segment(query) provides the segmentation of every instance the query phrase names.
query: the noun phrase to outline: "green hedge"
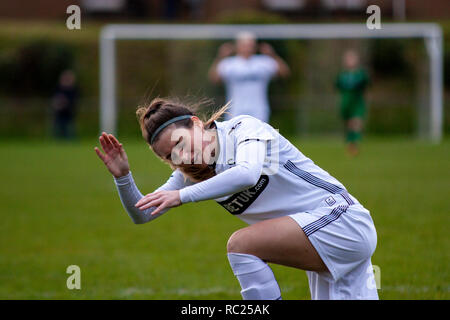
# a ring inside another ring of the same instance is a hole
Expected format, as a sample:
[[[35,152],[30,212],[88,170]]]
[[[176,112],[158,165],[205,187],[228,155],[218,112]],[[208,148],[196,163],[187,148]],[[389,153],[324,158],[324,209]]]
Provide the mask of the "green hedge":
[[[78,133],[83,136],[95,136],[98,130],[99,82],[98,39],[101,25],[84,23],[81,31],[68,31],[63,24],[25,23],[0,22],[0,136],[48,136],[51,119],[49,104],[50,95],[60,71],[69,67],[76,71],[82,99],[79,104],[77,123]],[[191,41],[119,41],[117,47],[118,90],[120,113],[119,131],[125,135],[139,135],[134,112],[136,106],[142,102],[146,96],[166,95],[212,97],[218,106],[224,102],[224,88],[210,84],[205,76],[221,41]],[[285,134],[335,132],[341,130],[336,108],[336,93],[333,89],[332,82],[344,45],[336,42],[315,44],[311,41],[268,41],[288,63],[293,71],[290,79],[273,81],[270,86],[273,125],[284,130]],[[371,101],[366,132],[376,134],[414,132],[417,118],[415,106],[409,104],[420,89],[417,84],[425,67],[423,42],[413,40],[408,41],[379,40],[362,45],[370,54],[366,62],[373,80],[370,90],[378,98]],[[281,23],[290,22],[275,15],[244,11],[239,13],[225,14],[218,18],[217,23]],[[445,34],[445,69],[444,75],[447,97],[450,90],[450,22],[442,23]],[[449,102],[446,98],[446,109],[445,132],[450,132]],[[389,103],[399,96],[406,96],[408,103]],[[314,102],[308,97],[313,93]],[[313,48],[315,55],[308,51]]]

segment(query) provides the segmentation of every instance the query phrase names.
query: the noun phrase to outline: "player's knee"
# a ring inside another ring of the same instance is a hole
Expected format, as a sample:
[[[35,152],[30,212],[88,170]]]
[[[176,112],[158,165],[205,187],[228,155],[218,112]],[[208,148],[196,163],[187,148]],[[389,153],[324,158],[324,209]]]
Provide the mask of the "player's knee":
[[[348,123],[349,129],[356,131],[360,131],[362,128],[362,123],[361,119],[357,118],[351,118]]]
[[[230,253],[248,253],[248,241],[246,241],[247,236],[246,235],[245,229],[241,229],[236,231],[232,234],[228,240],[227,245],[227,252]]]

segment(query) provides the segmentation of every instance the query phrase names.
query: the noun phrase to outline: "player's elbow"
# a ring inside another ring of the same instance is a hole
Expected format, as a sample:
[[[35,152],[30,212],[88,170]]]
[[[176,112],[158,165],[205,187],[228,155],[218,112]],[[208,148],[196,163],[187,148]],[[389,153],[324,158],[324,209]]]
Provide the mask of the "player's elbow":
[[[134,224],[144,224],[149,222],[159,217],[163,214],[169,210],[169,208],[164,209],[157,213],[152,215],[152,213],[156,207],[152,207],[151,209],[147,209],[147,211],[143,212],[136,213],[131,215],[130,216]]]
[[[278,71],[278,76],[282,78],[288,78],[291,74],[291,72],[289,68],[287,67],[283,68],[280,68],[279,73]]]
[[[144,223],[149,222],[143,219],[133,218],[132,221],[135,225],[146,224]]]
[[[219,84],[221,82],[221,78],[218,72],[217,71],[213,66],[209,71],[208,73],[208,77],[211,82],[215,84]]]
[[[240,165],[240,177],[239,182],[241,190],[242,189],[246,189],[255,186],[258,181],[260,177],[262,168],[258,165],[244,164],[246,165]]]
[[[209,78],[212,83],[217,85],[218,84],[222,83],[221,82],[221,78],[216,74],[210,74]]]
[[[129,213],[129,215],[133,223],[137,225],[144,224],[151,220],[145,215],[140,212],[137,213],[135,212],[131,213]]]
[[[258,182],[260,175],[250,174],[248,174],[245,179],[245,187],[248,188],[253,187]]]

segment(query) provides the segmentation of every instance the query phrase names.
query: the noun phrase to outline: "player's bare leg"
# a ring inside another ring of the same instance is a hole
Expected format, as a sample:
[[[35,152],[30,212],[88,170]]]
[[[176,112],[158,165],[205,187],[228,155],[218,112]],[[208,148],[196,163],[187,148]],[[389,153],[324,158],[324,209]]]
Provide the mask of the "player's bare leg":
[[[320,272],[327,271],[327,268],[317,252],[303,231],[295,221],[289,217],[283,217],[279,218],[266,220],[236,231],[229,239],[227,247],[228,252],[252,254],[265,261],[306,270]]]
[[[282,265],[318,272],[327,271],[327,268],[311,243],[297,223],[291,217],[283,217],[263,221],[237,231],[231,236],[227,244],[228,258],[234,273],[239,281],[242,289],[241,293],[244,299],[258,300],[281,299],[281,294],[280,289],[272,271],[266,262],[270,262]]]
[[[348,152],[351,156],[355,156],[359,154],[359,141],[361,137],[361,133],[363,126],[363,122],[361,118],[356,117],[349,119],[346,124],[348,134],[347,137],[348,144],[347,146]]]

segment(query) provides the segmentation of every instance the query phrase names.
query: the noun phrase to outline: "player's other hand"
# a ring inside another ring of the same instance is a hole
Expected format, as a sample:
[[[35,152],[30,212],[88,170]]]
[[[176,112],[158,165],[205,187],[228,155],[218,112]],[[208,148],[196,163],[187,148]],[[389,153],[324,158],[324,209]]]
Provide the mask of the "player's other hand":
[[[230,42],[226,42],[219,47],[218,53],[218,57],[222,59],[231,55],[234,54],[235,50],[235,48],[234,44]]]
[[[172,191],[158,191],[146,195],[137,202],[135,206],[141,210],[144,210],[151,207],[158,207],[150,214],[155,215],[164,209],[174,207],[181,205],[179,190],[174,190]]]
[[[130,169],[127,157],[122,145],[112,134],[107,134],[103,132],[99,139],[102,150],[101,152],[97,147],[94,148],[97,155],[103,162],[112,175],[117,178],[128,174]]]
[[[267,43],[263,42],[264,43],[259,44],[259,50],[261,54],[272,56],[276,55],[275,51],[271,45]]]

